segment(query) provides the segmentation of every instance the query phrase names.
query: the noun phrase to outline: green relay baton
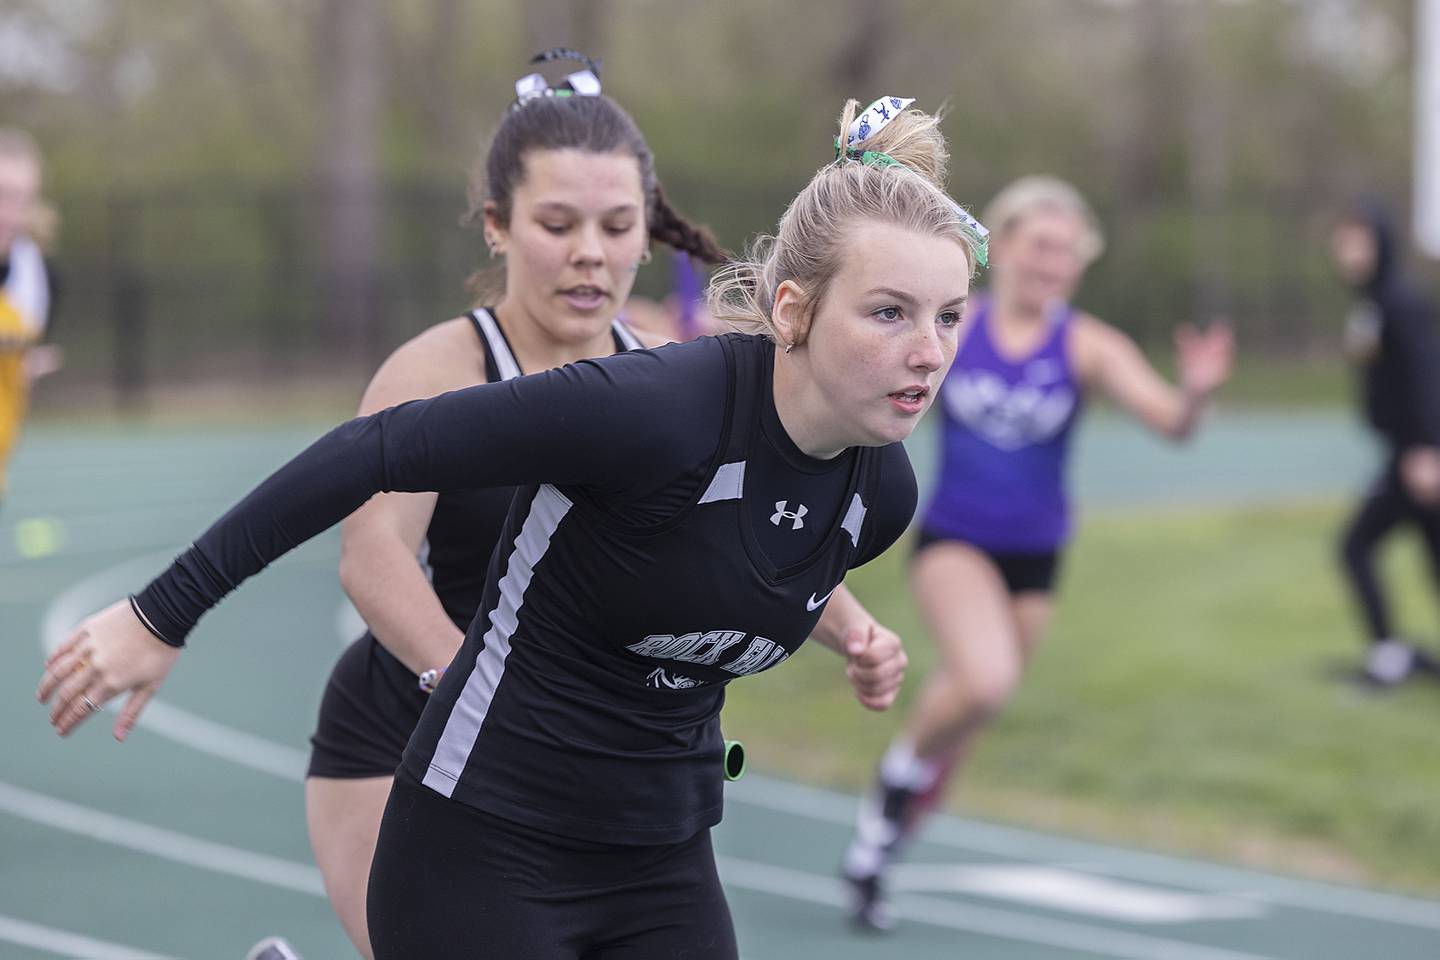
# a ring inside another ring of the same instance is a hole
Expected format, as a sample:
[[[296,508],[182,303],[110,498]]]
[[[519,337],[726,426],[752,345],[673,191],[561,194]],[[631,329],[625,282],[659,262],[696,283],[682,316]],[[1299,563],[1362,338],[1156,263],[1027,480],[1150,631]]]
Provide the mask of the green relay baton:
[[[723,763],[725,780],[730,781],[739,780],[744,774],[746,766],[745,748],[739,740],[726,740],[724,744]]]

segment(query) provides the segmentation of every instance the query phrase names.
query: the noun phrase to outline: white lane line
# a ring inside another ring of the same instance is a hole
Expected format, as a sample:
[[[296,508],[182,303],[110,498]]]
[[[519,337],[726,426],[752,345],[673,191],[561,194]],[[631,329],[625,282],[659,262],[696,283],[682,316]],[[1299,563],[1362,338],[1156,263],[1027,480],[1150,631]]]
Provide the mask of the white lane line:
[[[1268,960],[1261,955],[1235,951],[1023,913],[920,896],[902,895],[894,900],[895,911],[902,919],[1013,941],[1034,943],[1129,960]],[[841,882],[834,878],[718,855],[717,862],[725,885],[842,909],[850,902]]]
[[[1440,931],[1440,903],[1292,878],[1122,848],[946,816],[936,816],[924,832],[923,840],[959,849],[1002,856],[1011,859],[1050,863],[1059,860],[1081,862],[1092,873],[1214,892],[1312,911],[1349,916]],[[823,822],[853,826],[857,799],[852,796],[750,773],[743,780],[727,785],[727,800]]]
[[[195,867],[319,897],[325,896],[320,873],[315,867],[235,848],[156,827],[0,782],[0,810],[51,827]]]
[[[292,782],[303,782],[308,768],[308,753],[234,729],[155,698],[148,704],[141,716],[139,725],[170,740],[222,759]]]
[[[164,956],[54,928],[39,925],[0,914],[0,940],[71,958],[79,957],[88,960],[169,960]]]
[[[1211,920],[1256,919],[1267,912],[1264,904],[1251,899],[1204,894],[1182,893],[1154,886],[1144,886],[1054,866],[1019,864],[901,864],[892,868],[891,885],[895,891],[957,893],[1015,902],[1095,918],[1134,924],[1185,924]]]

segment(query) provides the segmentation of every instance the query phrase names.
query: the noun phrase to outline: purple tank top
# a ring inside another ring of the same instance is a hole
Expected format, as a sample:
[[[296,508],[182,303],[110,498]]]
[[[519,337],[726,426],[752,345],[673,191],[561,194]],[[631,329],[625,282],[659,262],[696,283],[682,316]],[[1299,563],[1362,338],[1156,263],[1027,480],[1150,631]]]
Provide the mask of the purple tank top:
[[[1051,334],[1032,354],[1014,361],[999,354],[990,333],[990,303],[988,298],[976,302],[968,319],[974,325],[941,386],[939,404],[943,417],[940,477],[924,515],[923,528],[932,535],[963,540],[994,552],[1049,552],[1060,548],[1071,532],[1070,508],[1063,484],[1070,438],[1083,402],[1066,347],[1075,312],[1066,304],[1055,309]]]

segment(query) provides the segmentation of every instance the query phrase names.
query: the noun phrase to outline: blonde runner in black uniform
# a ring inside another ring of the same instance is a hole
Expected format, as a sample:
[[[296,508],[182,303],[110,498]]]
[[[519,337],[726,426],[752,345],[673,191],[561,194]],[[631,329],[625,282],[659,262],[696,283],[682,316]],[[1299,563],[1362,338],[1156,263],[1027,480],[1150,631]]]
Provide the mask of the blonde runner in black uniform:
[[[980,239],[978,225],[942,191],[945,149],[936,121],[888,97],[857,118],[853,100],[843,114],[837,161],[819,170],[751,261],[731,265],[711,287],[716,315],[758,331],[621,354],[398,406],[337,428],[261,485],[140,594],[87,620],[49,661],[38,693],[63,735],[104,702],[130,691],[115,728],[122,739],[170,670],[196,620],[245,578],[382,491],[446,490],[511,483],[521,486],[490,567],[483,604],[410,740],[382,824],[369,890],[369,931],[376,958],[521,957],[549,960],[736,957],[733,930],[715,872],[708,831],[721,816],[719,711],[727,682],[779,665],[810,635],[847,656],[847,674],[862,704],[880,710],[892,703],[906,663],[897,638],[870,619],[841,585],[845,572],[886,550],[908,524],[917,494],[903,446],[951,359]]]
[[[574,360],[642,346],[615,316],[625,303],[650,238],[714,264],[724,255],[707,233],[689,225],[663,200],[645,138],[628,115],[606,96],[537,96],[538,85],[527,77],[520,90],[531,95],[513,104],[489,142],[467,220],[483,223],[488,247],[505,263],[502,284],[486,279],[477,294],[497,303],[426,330],[388,359],[369,386],[359,412],[364,416],[401,402],[482,383],[494,383]],[[449,664],[481,602],[489,559],[500,536],[515,489],[504,487],[376,496],[343,524],[341,581],[370,627],[341,657],[330,677],[320,708],[306,785],[307,820],[314,853],[335,911],[362,956],[371,956],[365,921],[365,894],[380,821],[400,757],[428,699],[419,677]],[[597,85],[578,81],[581,92],[598,93]]]

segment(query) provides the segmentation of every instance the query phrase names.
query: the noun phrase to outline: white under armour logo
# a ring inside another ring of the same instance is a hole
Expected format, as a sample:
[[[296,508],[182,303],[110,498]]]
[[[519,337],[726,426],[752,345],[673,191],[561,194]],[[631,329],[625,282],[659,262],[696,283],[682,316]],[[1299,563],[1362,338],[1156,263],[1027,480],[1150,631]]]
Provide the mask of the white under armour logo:
[[[793,521],[791,530],[798,530],[804,526],[803,519],[809,509],[803,504],[799,505],[797,510],[793,512],[787,511],[788,500],[782,500],[775,503],[776,512],[771,516],[770,520],[775,526],[780,526],[783,518]]]

